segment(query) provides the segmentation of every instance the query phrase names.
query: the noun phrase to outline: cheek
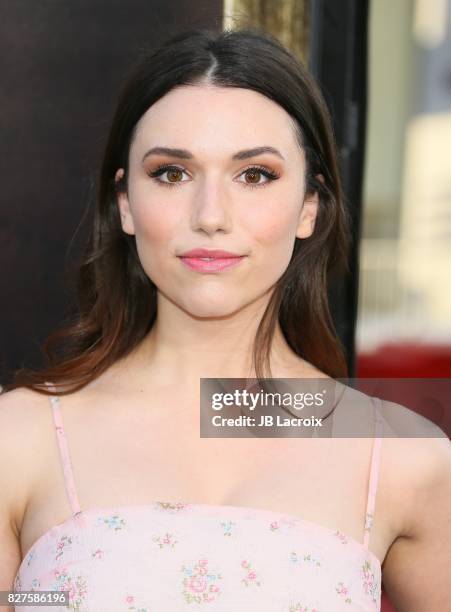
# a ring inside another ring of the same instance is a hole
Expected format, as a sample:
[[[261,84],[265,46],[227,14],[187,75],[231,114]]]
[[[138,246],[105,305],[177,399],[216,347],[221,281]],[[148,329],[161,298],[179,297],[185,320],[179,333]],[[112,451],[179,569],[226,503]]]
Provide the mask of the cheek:
[[[134,212],[134,221],[137,244],[142,243],[142,248],[147,250],[152,250],[153,245],[168,244],[174,236],[174,231],[178,221],[173,209],[162,204],[145,202],[145,204],[136,206]]]
[[[241,233],[247,237],[251,252],[250,265],[244,278],[240,278],[239,288],[246,287],[248,293],[264,293],[276,283],[288,267],[292,256],[296,235],[298,211],[294,206],[283,205],[283,200],[278,198],[274,204],[265,202],[258,207],[249,209],[248,213],[240,216],[239,224]]]
[[[285,205],[280,200],[274,205],[261,207],[258,213],[253,215],[246,220],[248,231],[258,248],[259,253],[262,258],[272,258],[279,257],[283,260],[290,259],[294,244],[297,226],[297,220],[299,212],[294,205],[290,206]]]
[[[177,213],[175,208],[168,203],[164,193],[158,193],[158,189],[150,186],[148,177],[144,177],[139,174],[136,175],[132,173],[130,179],[129,198],[131,205],[135,233],[138,250],[149,252],[153,251],[153,244],[167,243],[174,231],[173,228],[177,221],[175,217]],[[164,192],[164,187],[159,189]]]
[[[165,267],[173,255],[171,249],[179,224],[179,220],[169,207],[155,203],[150,204],[146,201],[146,205],[136,206],[134,213],[134,221],[136,244],[139,258],[142,266],[148,277],[158,286],[161,282],[160,276],[164,276],[166,271]]]

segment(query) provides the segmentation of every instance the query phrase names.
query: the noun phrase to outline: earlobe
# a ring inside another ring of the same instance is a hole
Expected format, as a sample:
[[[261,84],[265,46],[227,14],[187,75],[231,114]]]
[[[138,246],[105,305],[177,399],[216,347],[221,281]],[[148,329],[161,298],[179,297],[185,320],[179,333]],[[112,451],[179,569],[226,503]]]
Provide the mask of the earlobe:
[[[135,233],[134,227],[133,218],[131,214],[129,202],[127,194],[125,190],[121,189],[117,191],[117,202],[120,215],[122,228],[124,232],[130,235],[134,235]],[[124,171],[121,167],[116,173],[115,178],[115,183],[117,183],[124,177]]]
[[[299,238],[309,238],[313,233],[319,206],[319,197],[317,191],[304,201],[301,211],[296,236]]]
[[[320,203],[319,194],[317,190],[316,190],[305,199],[303,203],[300,215],[298,227],[296,234],[297,238],[308,238],[313,234]],[[319,174],[314,177],[323,183],[325,182],[323,174]]]

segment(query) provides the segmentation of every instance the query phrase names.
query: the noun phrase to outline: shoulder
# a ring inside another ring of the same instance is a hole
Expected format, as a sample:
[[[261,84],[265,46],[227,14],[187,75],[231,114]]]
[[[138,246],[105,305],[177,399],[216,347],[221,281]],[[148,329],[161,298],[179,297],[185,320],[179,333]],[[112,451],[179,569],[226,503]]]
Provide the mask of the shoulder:
[[[418,506],[421,497],[432,496],[437,493],[446,480],[451,478],[451,445],[448,437],[443,430],[431,421],[408,408],[397,403],[383,400],[382,404],[383,434],[384,438],[383,443],[388,465],[398,490],[404,493],[406,501],[406,523],[404,527],[405,535],[411,531],[410,523],[414,523],[421,510]]]
[[[393,483],[393,490],[398,490],[392,500],[399,510],[400,523],[397,537],[391,545],[384,563],[384,583],[390,598],[397,609],[418,612],[427,609],[444,609],[449,596],[449,568],[451,564],[451,520],[451,444],[447,437],[438,436],[427,438],[415,438],[383,439],[390,468],[387,472]]]
[[[378,494],[387,522],[387,533],[391,534],[393,541],[398,537],[410,537],[421,530],[425,522],[432,519],[438,505],[445,502],[441,492],[448,487],[451,480],[451,445],[448,437],[437,425],[407,407],[397,403],[372,397],[355,389],[347,388],[340,406],[343,438],[347,431],[362,433],[359,437],[374,437],[374,405],[381,418],[380,487]],[[451,513],[451,499],[447,510]]]
[[[49,401],[48,397],[35,391],[23,387],[0,393],[0,433],[2,445],[13,445],[17,442],[24,441],[31,436],[37,431],[36,427],[40,421],[44,419],[49,409]]]
[[[379,404],[382,421],[382,434],[381,469],[388,490],[392,492],[393,507],[396,511],[395,515],[398,519],[397,532],[399,536],[409,537],[417,532],[426,514],[432,515],[434,502],[440,503],[443,499],[440,494],[441,488],[451,483],[451,445],[449,439],[443,430],[431,421],[408,408],[395,402],[384,400]]]
[[[26,388],[18,388],[11,391],[0,393],[0,451],[4,456],[5,452],[14,451],[9,460],[18,459],[26,455],[39,436],[41,427],[44,423],[48,423],[50,403],[47,396]]]
[[[451,517],[451,444],[448,438],[437,435],[436,437],[422,438],[388,438],[383,441],[388,459],[387,464],[391,472],[394,486],[403,512],[402,519],[402,535],[406,537],[417,537],[422,533],[428,521],[433,521],[435,515],[445,509]]]
[[[0,484],[3,502],[9,505],[15,521],[20,523],[20,519],[26,505],[32,477],[39,462],[35,458],[42,456],[42,448],[45,443],[43,434],[48,427],[49,419],[49,401],[47,397],[37,392],[24,388],[19,388],[11,391],[0,393]]]

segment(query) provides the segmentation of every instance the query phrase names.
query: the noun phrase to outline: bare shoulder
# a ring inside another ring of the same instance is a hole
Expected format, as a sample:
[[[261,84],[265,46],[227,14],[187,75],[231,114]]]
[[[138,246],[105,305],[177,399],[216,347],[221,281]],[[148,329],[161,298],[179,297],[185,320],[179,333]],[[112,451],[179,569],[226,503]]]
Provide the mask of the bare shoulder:
[[[11,448],[18,441],[23,439],[33,431],[33,424],[39,417],[42,412],[43,402],[47,399],[40,394],[31,390],[24,388],[19,388],[11,391],[0,393],[0,425],[1,447],[6,448]]]
[[[19,521],[24,508],[34,470],[33,466],[37,465],[36,457],[38,457],[43,443],[42,435],[48,425],[49,414],[47,397],[34,391],[24,388],[20,388],[0,394],[0,484],[2,492],[2,499],[10,502],[15,520]]]
[[[447,479],[451,478],[451,443],[445,432],[430,420],[404,406],[394,402],[384,400],[382,404],[383,432],[383,444],[386,467],[392,481],[398,507],[401,511],[402,528],[400,535],[408,537],[416,531],[420,515],[424,510],[419,505],[422,497],[434,496]]]
[[[49,401],[47,396],[26,388],[18,388],[11,391],[0,393],[0,435],[2,438],[2,444],[9,446],[14,445],[16,441],[23,442],[37,431],[38,422],[46,418],[48,411]]]
[[[392,481],[399,510],[403,509],[402,535],[409,536],[415,533],[419,516],[425,510],[418,505],[421,499],[426,502],[428,497],[439,493],[440,489],[451,476],[451,445],[449,439],[440,435],[441,430],[437,427],[439,431],[435,437],[421,438],[386,438],[382,441],[386,467]],[[432,430],[436,427],[432,425]]]
[[[433,422],[425,417],[405,406],[395,402],[384,400],[380,404],[380,411],[383,417],[386,428],[385,435],[401,438],[440,438],[449,439],[445,432]]]
[[[41,424],[45,417],[44,407],[46,398],[40,394],[23,388],[0,393],[0,559],[0,590],[10,590],[13,586],[13,580],[21,561],[20,533],[33,479],[41,458],[42,434]]]
[[[413,612],[447,608],[449,592],[447,569],[451,564],[451,456],[451,445],[448,437],[439,427],[408,409],[395,403],[387,402],[386,411],[390,411],[389,423],[407,437],[388,437],[383,439],[383,451],[386,468],[384,474],[391,484],[390,489],[393,493],[391,502],[396,510],[394,514],[398,519],[397,534],[389,549],[384,562],[384,585],[397,610]],[[419,428],[429,437],[416,437]]]
[[[415,530],[420,510],[418,506],[421,496],[434,494],[447,478],[451,478],[451,444],[445,432],[433,422],[405,406],[391,401],[376,399],[382,425],[381,477],[393,511],[392,516],[397,520],[396,533],[400,536],[407,536]],[[349,415],[357,403],[366,419],[373,419],[370,397],[353,389],[347,396],[346,408]]]

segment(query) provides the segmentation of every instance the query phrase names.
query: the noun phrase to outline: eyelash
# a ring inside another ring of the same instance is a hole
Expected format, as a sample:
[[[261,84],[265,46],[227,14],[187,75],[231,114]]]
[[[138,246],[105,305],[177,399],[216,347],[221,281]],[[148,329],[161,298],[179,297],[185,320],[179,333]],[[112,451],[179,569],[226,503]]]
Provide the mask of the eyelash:
[[[183,181],[174,183],[162,181],[157,178],[169,170],[179,170],[183,172],[186,172],[182,167],[166,164],[162,164],[152,171],[148,173],[150,177],[154,179],[159,185],[171,187],[176,187],[181,185]],[[256,165],[244,169],[241,174],[254,170],[264,175],[269,180],[263,183],[251,185],[251,184],[244,183],[245,186],[250,188],[263,187],[271,182],[280,178],[281,175],[263,166]]]

